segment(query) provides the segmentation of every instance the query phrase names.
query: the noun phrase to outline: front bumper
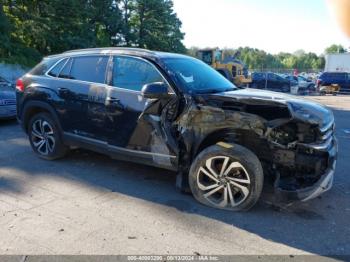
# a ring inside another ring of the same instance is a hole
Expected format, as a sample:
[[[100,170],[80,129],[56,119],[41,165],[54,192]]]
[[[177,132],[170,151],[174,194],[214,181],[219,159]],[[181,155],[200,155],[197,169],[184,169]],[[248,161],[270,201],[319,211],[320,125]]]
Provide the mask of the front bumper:
[[[328,167],[325,171],[320,177],[317,182],[316,182],[311,186],[306,187],[294,190],[286,190],[279,188],[275,188],[279,191],[275,193],[279,195],[280,200],[285,202],[294,201],[307,201],[315,198],[331,189],[333,183],[334,175],[336,167],[338,147],[337,141],[335,137],[331,137],[329,140],[332,142],[327,141],[322,145],[315,146],[311,145],[312,148],[318,150],[328,153]]]
[[[308,188],[301,190],[298,192],[298,196],[301,201],[307,201],[311,199],[315,198],[329,190],[330,190],[333,184],[334,175],[335,171],[336,161],[334,161],[333,165],[326,173],[312,188],[308,189]]]

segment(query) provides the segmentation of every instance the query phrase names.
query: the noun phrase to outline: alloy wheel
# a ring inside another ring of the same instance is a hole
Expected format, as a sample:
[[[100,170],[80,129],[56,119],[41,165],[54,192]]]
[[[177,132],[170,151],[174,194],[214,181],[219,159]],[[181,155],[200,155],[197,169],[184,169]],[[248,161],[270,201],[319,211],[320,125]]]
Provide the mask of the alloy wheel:
[[[55,141],[54,132],[52,127],[48,121],[41,119],[37,119],[32,125],[31,135],[32,139],[32,143],[36,150],[41,154],[46,156],[47,155],[53,152],[55,147]]]
[[[248,196],[250,192],[250,187],[251,183],[249,175],[247,171],[242,164],[227,156],[216,156],[207,159],[204,164],[199,169],[197,175],[197,184],[203,197],[209,202],[214,205],[223,208],[231,208],[240,205]]]

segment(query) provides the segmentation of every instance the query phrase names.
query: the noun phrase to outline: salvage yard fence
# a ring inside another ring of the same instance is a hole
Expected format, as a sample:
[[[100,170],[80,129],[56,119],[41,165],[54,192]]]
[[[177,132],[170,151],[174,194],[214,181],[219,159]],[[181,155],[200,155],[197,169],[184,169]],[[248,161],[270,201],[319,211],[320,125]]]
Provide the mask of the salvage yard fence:
[[[269,72],[281,74],[294,74],[295,70],[296,69],[292,69],[274,68],[259,68],[255,69],[249,69],[250,72],[258,72],[265,73]],[[314,74],[318,74],[324,71],[322,70],[324,69],[297,69],[298,74],[299,73]]]

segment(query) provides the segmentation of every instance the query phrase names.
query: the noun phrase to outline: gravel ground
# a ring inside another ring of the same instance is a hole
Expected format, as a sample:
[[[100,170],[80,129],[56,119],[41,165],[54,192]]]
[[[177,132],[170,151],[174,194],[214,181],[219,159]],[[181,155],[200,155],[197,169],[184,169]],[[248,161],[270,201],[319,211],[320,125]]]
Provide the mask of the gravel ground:
[[[199,204],[189,195],[183,195],[175,190],[175,173],[150,167],[112,160],[108,157],[90,152],[76,150],[64,159],[51,162],[38,159],[32,152],[26,137],[15,121],[0,121],[0,254],[189,254],[305,254],[338,255],[350,254],[349,238],[350,234],[349,220],[350,214],[350,97],[307,97],[332,107],[336,118],[337,134],[339,141],[339,159],[333,189],[322,196],[306,203],[299,203],[283,208],[269,205],[264,197],[249,213],[234,213],[208,208]]]

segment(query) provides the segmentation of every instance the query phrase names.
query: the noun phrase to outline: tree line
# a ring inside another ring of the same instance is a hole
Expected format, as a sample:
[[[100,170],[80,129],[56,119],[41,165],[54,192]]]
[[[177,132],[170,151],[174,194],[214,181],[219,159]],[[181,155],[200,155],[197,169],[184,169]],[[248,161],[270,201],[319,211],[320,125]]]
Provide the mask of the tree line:
[[[181,23],[173,9],[173,0],[46,0],[0,0],[0,58],[3,62],[14,63],[30,66],[34,64],[44,56],[73,49],[110,46],[124,46],[144,48],[163,51],[185,53],[186,49],[182,42],[184,34],[181,30]]]
[[[268,53],[263,50],[258,49],[249,47],[240,47],[236,49],[227,48],[223,49],[224,55],[226,57],[233,56],[238,59],[244,62],[244,63],[249,69],[258,70],[280,69],[317,70],[323,70],[325,63],[325,59],[324,54],[339,53],[344,53],[348,51],[342,46],[334,44],[329,47],[325,49],[324,53],[320,55],[310,52],[306,52],[303,50],[298,50],[293,53],[281,52],[275,55]],[[197,47],[192,47],[188,50],[188,54],[196,57],[196,52],[200,49]]]
[[[63,52],[67,50],[96,47],[117,46],[139,47],[154,50],[184,53],[194,56],[199,48],[193,47],[187,50],[182,42],[184,34],[181,30],[181,22],[174,11],[173,0],[42,0],[0,0],[0,62],[18,64],[26,66],[31,66],[35,64],[44,56]],[[281,53],[273,55],[259,49],[247,47],[240,47],[236,49],[225,49],[225,56],[234,56],[242,61],[251,69],[269,69],[273,68],[288,69],[323,69],[325,61],[324,56],[299,50],[293,53]],[[339,45],[333,45],[326,49],[324,53],[347,52],[345,48]]]

